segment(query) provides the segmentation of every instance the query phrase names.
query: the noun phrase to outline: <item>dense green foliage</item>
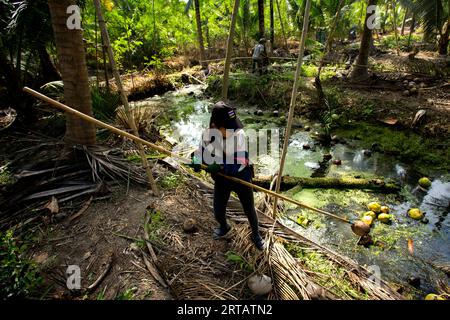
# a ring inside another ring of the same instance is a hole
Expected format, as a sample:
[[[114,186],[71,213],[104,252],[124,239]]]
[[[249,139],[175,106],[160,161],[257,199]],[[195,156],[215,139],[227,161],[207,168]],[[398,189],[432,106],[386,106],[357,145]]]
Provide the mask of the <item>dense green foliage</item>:
[[[25,257],[24,253],[26,249],[25,245],[19,243],[14,237],[12,231],[8,231],[4,234],[0,232],[0,299],[6,299],[30,297],[34,290],[41,282],[36,265]]]
[[[195,12],[192,0],[101,0],[115,56],[122,72],[146,69],[161,71],[171,70],[165,66],[169,60],[175,61],[175,57],[184,57],[182,67],[188,62],[192,65],[199,61]],[[27,112],[33,102],[21,93],[21,88],[26,85],[37,88],[46,83],[60,79],[50,15],[46,0],[0,0],[0,97],[0,108],[14,106],[19,112],[20,117],[33,118],[35,113]],[[449,27],[449,6],[446,1],[402,0],[394,7],[392,1],[378,0],[381,16],[381,32],[393,33],[395,23],[399,28],[406,26],[411,27],[413,15],[416,21],[415,31],[425,31],[424,40],[435,45],[439,53],[447,52]],[[200,15],[206,55],[207,59],[223,58],[225,54],[225,45],[228,34],[233,0],[200,0]],[[297,39],[302,22],[305,0],[274,0],[272,16],[268,0],[264,2],[266,34],[268,40],[270,32],[270,16],[274,17],[274,48],[284,47],[287,39],[291,47],[297,45],[291,41]],[[82,23],[89,73],[104,79],[104,69],[109,65],[102,46],[102,38],[92,1],[82,0],[80,4],[82,9]],[[235,42],[235,54],[247,56],[259,37],[258,16],[258,1],[242,0],[238,13]],[[310,40],[315,37],[323,43],[331,27],[341,0],[313,0],[311,9]],[[347,40],[351,27],[362,33],[367,1],[343,0],[336,35],[338,40]],[[411,50],[410,39],[406,33],[400,40],[400,50]],[[397,47],[395,37],[391,36],[383,42],[390,49]],[[308,41],[308,50],[318,48],[315,41]]]

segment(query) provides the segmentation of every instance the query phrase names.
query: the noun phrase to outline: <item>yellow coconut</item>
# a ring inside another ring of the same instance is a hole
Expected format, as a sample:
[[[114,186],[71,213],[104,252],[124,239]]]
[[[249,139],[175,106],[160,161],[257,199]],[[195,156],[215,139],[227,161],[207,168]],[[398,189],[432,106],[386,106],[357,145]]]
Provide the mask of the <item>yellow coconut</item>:
[[[429,178],[425,177],[421,177],[423,178],[420,178],[418,182],[420,186],[426,189],[427,189],[431,186],[431,182]]]
[[[371,226],[373,222],[373,217],[369,215],[365,215],[367,216],[363,216],[361,219],[361,221],[362,221],[369,226]]]
[[[380,214],[381,209],[381,205],[379,203],[375,202],[370,202],[372,203],[369,203],[367,207],[368,207],[369,210],[374,212],[378,214],[379,212]]]
[[[408,212],[409,217],[410,217],[416,220],[421,220],[424,216],[423,212],[420,209],[416,208],[411,208]]]
[[[446,299],[441,296],[436,294],[431,294],[433,293],[429,294],[425,297],[425,300],[444,300]]]
[[[381,206],[381,210],[380,208],[381,213],[384,213],[389,214],[390,210],[388,206]]]
[[[374,212],[372,211],[368,211],[364,213],[363,216],[371,216],[374,220],[377,216],[378,215]]]
[[[378,215],[378,220],[383,223],[389,223],[391,220],[391,216],[389,214],[385,213],[380,213],[382,214]]]

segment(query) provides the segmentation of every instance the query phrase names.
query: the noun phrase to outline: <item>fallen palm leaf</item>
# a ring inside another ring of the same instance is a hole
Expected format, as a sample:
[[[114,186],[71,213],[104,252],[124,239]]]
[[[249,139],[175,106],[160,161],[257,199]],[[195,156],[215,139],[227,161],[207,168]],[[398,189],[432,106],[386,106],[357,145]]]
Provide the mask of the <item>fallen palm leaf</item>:
[[[51,199],[47,204],[46,204],[44,208],[49,210],[51,214],[57,214],[59,212],[59,208],[58,201],[53,195]]]

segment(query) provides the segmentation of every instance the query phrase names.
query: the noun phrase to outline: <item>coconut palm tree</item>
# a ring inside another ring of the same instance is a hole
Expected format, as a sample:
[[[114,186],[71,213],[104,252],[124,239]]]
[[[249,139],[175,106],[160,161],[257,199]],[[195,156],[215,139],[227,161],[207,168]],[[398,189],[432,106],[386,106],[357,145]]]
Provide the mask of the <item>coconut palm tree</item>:
[[[349,78],[353,81],[364,81],[369,77],[368,72],[368,60],[370,52],[372,39],[372,30],[368,27],[368,22],[371,17],[372,13],[367,12],[364,24],[364,30],[362,36],[360,48],[358,57]],[[368,5],[366,6],[376,5],[377,0],[368,0]]]
[[[34,113],[30,109],[33,100],[24,98],[21,88],[26,85],[37,87],[48,82],[61,79],[47,50],[52,43],[53,39],[49,13],[46,0],[13,0],[9,1],[0,1],[0,86],[7,89],[6,99],[1,100],[5,106],[13,106],[18,112],[19,118],[27,121],[34,121]]]
[[[450,33],[450,0],[400,0],[400,3],[406,8],[412,11],[415,15],[417,20],[421,20],[424,30],[426,40],[431,41],[438,38],[438,49],[440,54],[444,55],[448,54],[449,39]]]
[[[64,96],[66,104],[88,115],[92,116],[92,104],[85,55],[82,30],[74,29],[72,30],[67,27],[67,21],[69,16],[66,12],[68,7],[77,4],[77,0],[48,0],[52,23],[55,39],[60,70],[64,85]],[[68,115],[66,123],[66,140],[68,144],[92,145],[96,143],[96,137],[95,126],[76,117]]]

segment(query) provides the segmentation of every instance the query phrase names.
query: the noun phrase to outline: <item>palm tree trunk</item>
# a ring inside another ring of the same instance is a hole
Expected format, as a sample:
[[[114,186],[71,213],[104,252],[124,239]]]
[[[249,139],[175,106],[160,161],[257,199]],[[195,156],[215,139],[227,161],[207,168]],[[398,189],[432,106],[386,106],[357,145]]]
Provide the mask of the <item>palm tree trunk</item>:
[[[447,4],[448,8],[447,13],[447,22],[443,24],[443,32],[441,32],[441,36],[439,42],[439,54],[443,55],[447,55],[448,53],[449,40],[450,32],[450,1],[448,1]]]
[[[395,1],[392,1],[393,17],[394,32],[395,36],[396,44],[396,50],[398,57],[400,54],[399,41],[398,32],[397,19],[396,6]]]
[[[367,12],[364,24],[364,30],[362,36],[361,44],[359,54],[356,62],[350,75],[350,79],[353,81],[362,81],[366,80],[369,76],[368,71],[368,59],[369,57],[372,38],[372,30],[368,26],[368,21],[372,14]],[[368,0],[368,6],[376,5],[377,0]]]
[[[447,55],[448,53],[449,40],[450,32],[450,18],[447,22],[444,30],[445,30],[441,35],[440,39],[439,40],[439,54],[442,55]]]
[[[277,10],[279,17],[281,27],[283,35],[284,43],[286,51],[287,50],[289,50],[287,40],[286,34],[282,17],[280,7],[279,0],[276,0]]]
[[[61,76],[55,66],[51,59],[49,54],[46,49],[45,45],[43,43],[39,42],[37,45],[37,50],[39,57],[43,80],[45,82],[49,82],[59,80],[61,79]]]
[[[415,20],[416,15],[417,14],[413,13],[410,29],[409,34],[407,46],[408,48],[409,49],[411,45],[412,35],[414,33],[415,29],[416,18]]]
[[[264,0],[258,0],[258,12],[259,26],[259,30],[260,38],[264,38],[265,36],[265,32],[264,13]]]
[[[272,50],[273,50],[274,46],[274,0],[270,0],[270,38]],[[271,53],[272,55],[272,52]]]
[[[209,22],[207,17],[205,20],[205,31],[206,45],[208,49],[207,50],[208,54],[205,56],[208,57],[209,55],[209,54],[211,46],[211,42],[209,28]]]
[[[77,110],[90,116],[92,115],[92,104],[84,48],[82,30],[69,30],[66,25],[68,17],[66,11],[69,6],[78,4],[76,0],[48,0],[58,56],[60,70],[64,85],[64,91],[65,103]],[[65,140],[70,144],[93,145],[96,143],[96,135],[95,126],[77,117],[67,115]]]
[[[225,62],[223,79],[222,86],[222,101],[226,101],[228,98],[229,74],[231,62],[231,59],[233,51],[233,42],[238,11],[240,3],[240,0],[235,0],[229,34],[228,36],[226,58]]]
[[[407,7],[405,13],[404,18],[402,23],[401,32],[401,36],[404,36],[405,27],[407,18],[409,13],[409,9]]]
[[[249,0],[244,0],[242,8],[243,14],[242,12],[243,20],[243,34],[244,44],[246,55],[247,57],[250,51],[249,31],[251,27],[251,20],[250,15],[251,17],[250,7],[251,1]]]
[[[207,64],[205,61],[205,53],[203,37],[202,30],[201,21],[200,0],[194,0],[196,18],[197,32],[200,54],[200,59],[202,67],[206,69],[207,68]]]

